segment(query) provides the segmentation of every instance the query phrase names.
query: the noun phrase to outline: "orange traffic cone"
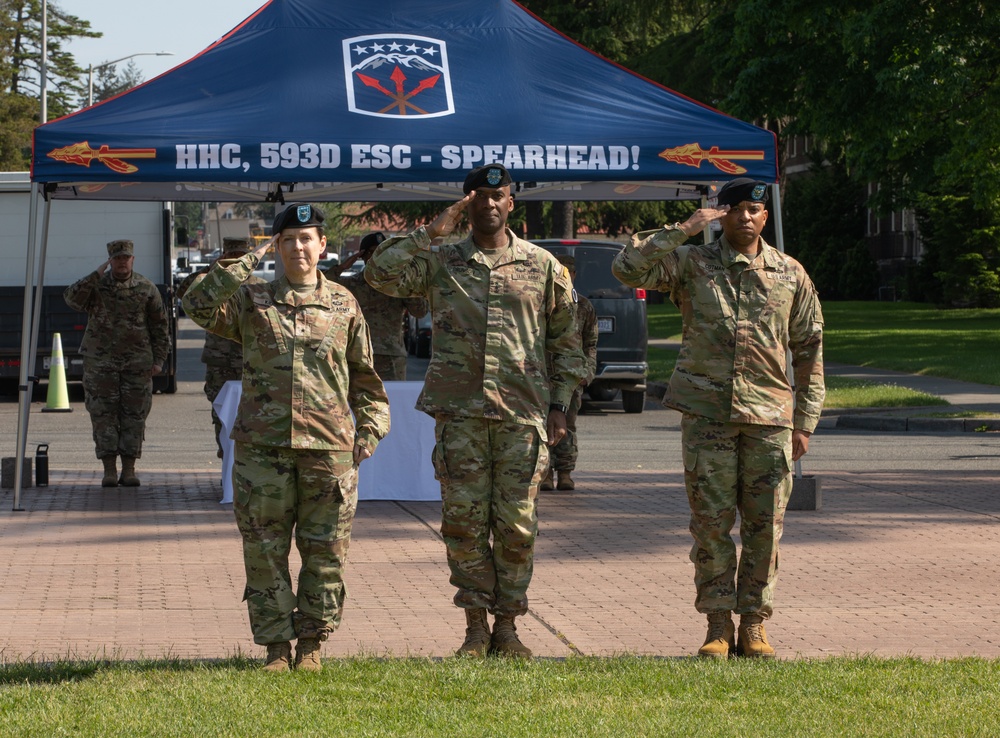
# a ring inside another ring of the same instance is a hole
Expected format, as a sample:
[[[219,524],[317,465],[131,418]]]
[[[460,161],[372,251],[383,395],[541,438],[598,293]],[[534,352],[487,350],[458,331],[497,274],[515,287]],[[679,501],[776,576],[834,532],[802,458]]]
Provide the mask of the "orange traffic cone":
[[[53,346],[50,363],[47,399],[46,407],[42,408],[42,412],[72,412],[68,399],[68,392],[60,333],[53,333]]]

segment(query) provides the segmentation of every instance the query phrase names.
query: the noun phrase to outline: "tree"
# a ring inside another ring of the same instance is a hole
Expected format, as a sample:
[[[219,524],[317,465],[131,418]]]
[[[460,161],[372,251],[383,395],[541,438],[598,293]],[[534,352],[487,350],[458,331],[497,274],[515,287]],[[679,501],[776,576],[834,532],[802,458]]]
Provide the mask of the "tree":
[[[100,67],[94,73],[93,96],[93,103],[97,103],[111,98],[128,90],[142,83],[144,78],[134,60],[130,60],[125,68],[119,73],[117,65],[113,64]],[[85,91],[80,103],[82,107],[87,104],[89,97],[89,91]]]
[[[856,180],[881,183],[878,205],[885,211],[913,205],[920,193],[956,187],[969,193],[979,207],[993,207],[1000,195],[1000,119],[995,115],[1000,99],[1000,16],[992,5],[978,0],[844,0],[835,4],[803,0],[744,0],[734,8],[732,36],[717,47],[720,76],[733,84],[723,106],[731,113],[748,119],[788,121],[790,132],[806,132],[842,148],[845,165]]]
[[[0,165],[9,170],[24,170],[30,163],[31,130],[39,124],[41,83],[40,73],[42,10],[41,0],[4,0],[0,8],[0,81]],[[64,48],[68,39],[80,37],[100,37],[100,33],[92,31],[88,22],[60,10],[53,0],[49,0],[47,32],[48,59],[46,66],[48,118],[54,118],[71,112],[84,89],[81,82],[83,71]]]

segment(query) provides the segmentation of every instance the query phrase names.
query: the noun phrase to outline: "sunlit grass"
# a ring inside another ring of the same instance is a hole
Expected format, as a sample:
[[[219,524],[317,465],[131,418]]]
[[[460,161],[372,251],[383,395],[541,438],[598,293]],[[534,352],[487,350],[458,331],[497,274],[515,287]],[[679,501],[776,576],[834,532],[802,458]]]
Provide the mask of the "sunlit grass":
[[[1000,661],[980,659],[924,660],[909,658],[881,659],[868,657],[769,661],[623,657],[538,660],[534,662],[364,658],[327,660],[322,674],[266,674],[245,658],[208,664],[187,662],[14,664],[0,667],[0,734],[7,736],[177,736],[507,736],[708,736],[990,736],[1000,734]]]

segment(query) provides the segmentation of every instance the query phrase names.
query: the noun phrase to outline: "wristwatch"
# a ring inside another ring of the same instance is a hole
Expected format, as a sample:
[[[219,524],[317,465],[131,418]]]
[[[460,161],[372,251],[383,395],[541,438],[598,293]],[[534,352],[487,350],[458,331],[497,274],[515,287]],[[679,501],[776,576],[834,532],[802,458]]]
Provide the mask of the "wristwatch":
[[[568,412],[568,407],[562,404],[552,403],[549,407],[549,411],[557,410],[565,414]]]

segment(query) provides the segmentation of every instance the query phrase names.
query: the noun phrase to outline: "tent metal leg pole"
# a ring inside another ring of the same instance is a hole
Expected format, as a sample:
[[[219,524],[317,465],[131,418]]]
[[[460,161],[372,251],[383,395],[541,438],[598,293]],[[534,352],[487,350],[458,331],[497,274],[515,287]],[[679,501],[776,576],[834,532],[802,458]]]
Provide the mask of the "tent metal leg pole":
[[[780,187],[778,183],[771,184],[772,192],[772,199],[774,203],[776,248],[782,253],[785,253],[785,243],[784,239]],[[793,476],[798,479],[803,478],[801,458],[793,462]],[[791,364],[791,353],[789,350],[787,358],[787,369],[790,382],[794,390],[794,375]]]
[[[32,289],[35,283],[34,277],[35,269],[37,228],[37,212],[40,189],[40,185],[34,184],[30,192],[28,239],[26,254],[25,286],[23,306],[21,353],[19,380],[19,405],[13,503],[12,511],[24,511],[20,503],[24,480],[23,471],[31,400],[35,378],[31,374],[33,367],[28,363],[35,353],[32,349],[38,341],[32,330],[37,327],[39,318],[34,315],[34,302],[32,298]]]

